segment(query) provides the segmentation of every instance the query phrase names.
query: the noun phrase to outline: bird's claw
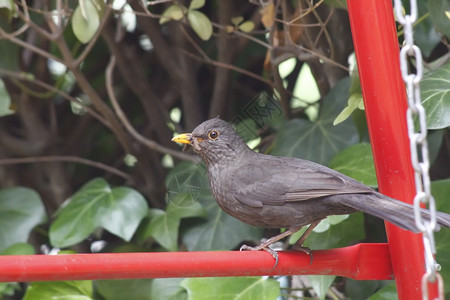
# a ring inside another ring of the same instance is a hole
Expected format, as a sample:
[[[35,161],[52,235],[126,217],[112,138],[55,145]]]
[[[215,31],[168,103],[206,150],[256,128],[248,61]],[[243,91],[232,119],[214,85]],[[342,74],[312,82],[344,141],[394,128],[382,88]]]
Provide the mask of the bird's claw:
[[[263,245],[258,245],[260,246],[252,247],[247,245],[243,245],[240,247],[240,251],[248,250],[255,251],[263,250],[267,252],[272,255],[272,256],[275,260],[275,263],[272,269],[275,269],[277,265],[279,260],[277,251],[274,250],[268,247]]]
[[[307,247],[293,245],[295,246],[291,247],[295,250],[298,250],[303,252],[309,255],[310,257],[310,265],[312,264],[313,258],[312,250],[311,249]]]

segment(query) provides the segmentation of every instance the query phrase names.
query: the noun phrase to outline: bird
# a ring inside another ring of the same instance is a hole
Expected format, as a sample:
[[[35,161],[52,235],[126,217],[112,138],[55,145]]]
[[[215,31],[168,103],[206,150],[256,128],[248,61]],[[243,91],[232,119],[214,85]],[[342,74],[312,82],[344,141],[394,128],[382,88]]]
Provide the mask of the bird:
[[[349,214],[360,211],[385,220],[403,229],[415,232],[421,232],[415,223],[413,206],[380,193],[360,182],[337,171],[317,163],[297,158],[268,155],[254,151],[242,140],[232,126],[222,119],[217,117],[200,123],[192,132],[177,135],[171,140],[192,148],[205,162],[212,194],[221,209],[233,217],[249,225],[268,228],[287,228],[284,232],[262,242],[254,248],[243,244],[240,250],[265,250],[274,257],[276,266],[278,262],[278,253],[268,246],[298,231],[304,226],[310,225],[292,248],[311,253],[302,245],[309,233],[327,216]],[[437,212],[436,217],[437,224],[450,228],[450,215],[442,212]],[[423,219],[430,220],[429,210],[421,209]]]

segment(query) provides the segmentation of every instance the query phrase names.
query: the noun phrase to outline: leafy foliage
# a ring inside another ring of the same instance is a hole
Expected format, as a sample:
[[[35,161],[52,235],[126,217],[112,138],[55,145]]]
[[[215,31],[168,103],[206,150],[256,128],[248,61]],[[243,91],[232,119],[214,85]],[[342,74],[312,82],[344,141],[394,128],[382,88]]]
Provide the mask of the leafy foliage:
[[[271,154],[276,155],[297,157],[313,161],[327,165],[335,154],[346,147],[355,143],[358,139],[358,133],[353,123],[349,120],[343,122],[338,126],[334,126],[333,122],[336,116],[343,108],[347,100],[350,84],[350,80],[347,78],[338,83],[330,92],[324,100],[324,104],[317,120],[313,122],[302,119],[294,119],[287,122],[283,125],[278,136]]]
[[[46,217],[42,201],[39,195],[34,191],[30,189],[22,187],[0,190],[0,227],[2,228],[0,236],[0,249],[4,249],[14,244],[27,241],[31,231],[35,226],[44,222]]]
[[[50,228],[50,240],[52,244],[57,247],[66,247],[82,241],[96,229],[101,227],[118,236],[126,241],[130,240],[137,228],[140,222],[147,214],[147,203],[141,194],[130,188],[125,187],[111,188],[107,182],[101,178],[91,180],[69,199],[67,205],[62,208],[58,213],[57,217]]]
[[[188,300],[224,299],[262,299],[275,299],[280,293],[279,284],[276,280],[257,277],[242,277],[240,278],[189,278],[182,280],[181,285],[188,291]]]
[[[334,157],[330,163],[330,167],[369,186],[373,187],[377,187],[377,181],[371,147],[370,144],[364,143],[359,143],[361,144],[356,144],[349,147],[340,152]]]
[[[421,92],[423,104],[427,114],[427,127],[430,129],[438,129],[450,126],[450,61],[436,70],[426,73],[421,83]]]
[[[92,281],[83,280],[85,281],[68,281],[46,282],[35,282],[31,283],[23,299],[24,300],[31,300],[52,299],[57,298],[77,300],[88,300],[93,299],[93,288]]]

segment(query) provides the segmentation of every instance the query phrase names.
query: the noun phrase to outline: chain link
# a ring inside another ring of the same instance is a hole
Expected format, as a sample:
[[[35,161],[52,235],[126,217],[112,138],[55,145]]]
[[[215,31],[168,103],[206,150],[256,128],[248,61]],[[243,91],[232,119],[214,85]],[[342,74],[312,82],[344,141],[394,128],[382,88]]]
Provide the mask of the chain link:
[[[420,83],[423,73],[422,55],[419,47],[414,44],[413,31],[413,25],[418,16],[417,4],[416,0],[410,0],[410,14],[405,14],[403,8],[401,0],[394,0],[394,9],[397,20],[404,28],[404,35],[405,41],[400,53],[400,66],[402,77],[406,84],[408,105],[407,114],[408,135],[410,139],[411,157],[412,165],[415,172],[415,177],[416,195],[414,199],[414,212],[416,225],[421,232],[423,237],[426,272],[422,278],[422,295],[423,299],[428,299],[428,284],[433,283],[437,281],[439,293],[439,299],[443,299],[443,281],[441,276],[438,272],[439,267],[434,258],[436,251],[433,233],[437,228],[435,200],[431,194],[429,171],[430,165],[428,151],[427,139],[426,112],[421,102],[420,87]],[[421,210],[421,204],[428,204],[430,212],[430,220],[425,220],[422,215]],[[415,61],[415,74],[409,68],[409,61]],[[417,118],[419,127],[416,132],[414,118]]]

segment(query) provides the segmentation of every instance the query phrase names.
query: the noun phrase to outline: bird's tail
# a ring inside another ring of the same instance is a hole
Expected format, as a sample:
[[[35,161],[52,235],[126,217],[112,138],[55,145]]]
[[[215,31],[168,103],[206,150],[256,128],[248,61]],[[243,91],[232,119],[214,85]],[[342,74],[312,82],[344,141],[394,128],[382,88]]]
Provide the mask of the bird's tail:
[[[367,194],[365,201],[361,201],[359,196],[342,195],[344,199],[340,199],[340,203],[344,204],[350,207],[385,220],[407,230],[414,232],[420,232],[415,223],[414,211],[414,207],[411,205],[378,193],[371,194]],[[437,211],[436,218],[438,224],[445,227],[450,227],[450,214]],[[430,220],[430,211],[426,209],[421,209],[422,217],[426,220]]]

